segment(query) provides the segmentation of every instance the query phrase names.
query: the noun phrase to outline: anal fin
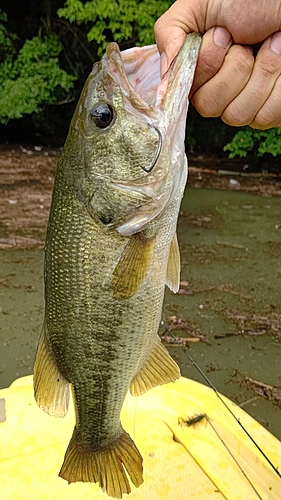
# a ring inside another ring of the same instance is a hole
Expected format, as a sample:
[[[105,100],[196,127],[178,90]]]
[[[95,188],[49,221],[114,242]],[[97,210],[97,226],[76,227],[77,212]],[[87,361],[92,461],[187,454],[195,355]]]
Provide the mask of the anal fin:
[[[151,388],[171,382],[173,382],[180,377],[180,370],[177,364],[171,357],[167,350],[161,343],[159,338],[157,337],[154,345],[150,353],[148,358],[145,362],[137,375],[133,379],[130,386],[130,393],[134,396],[139,396],[143,394]]]
[[[69,383],[61,373],[58,368],[55,360],[46,342],[44,327],[43,327],[37,350],[34,368],[34,391],[35,399],[39,407],[43,409],[47,413],[52,416],[61,417],[65,416],[68,410],[69,396]]]
[[[147,238],[139,232],[131,237],[129,242],[125,248],[117,265],[113,273],[111,286],[113,295],[116,297],[125,298],[130,298],[135,294],[141,285],[144,279],[151,261],[155,241],[155,237]]]
[[[123,429],[119,437],[113,442],[108,444],[106,448],[96,448],[90,443],[79,440],[76,427],[65,454],[64,462],[58,475],[70,483],[79,481],[86,482],[98,482],[100,487],[111,497],[121,499],[124,492],[129,494],[131,490],[127,475],[128,474],[134,485],[138,488],[143,482],[143,469],[142,464],[143,460],[135,444],[129,435]]]
[[[170,248],[168,261],[167,268],[166,280],[166,284],[174,294],[178,292],[180,284],[180,255],[177,237],[176,232],[171,243]]]

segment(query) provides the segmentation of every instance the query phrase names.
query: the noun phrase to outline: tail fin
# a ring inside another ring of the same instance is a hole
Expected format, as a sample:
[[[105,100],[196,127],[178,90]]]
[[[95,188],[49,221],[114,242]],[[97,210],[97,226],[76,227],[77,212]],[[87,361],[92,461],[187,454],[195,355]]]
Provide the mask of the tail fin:
[[[66,451],[64,461],[59,476],[66,480],[70,483],[79,481],[86,482],[98,482],[100,487],[111,497],[121,499],[124,492],[129,494],[131,490],[126,472],[127,472],[133,484],[138,488],[143,482],[143,476],[142,457],[130,436],[122,428],[122,433],[117,440],[110,444],[107,448],[95,449],[91,444],[79,441],[77,437],[77,432],[75,428],[70,442]]]

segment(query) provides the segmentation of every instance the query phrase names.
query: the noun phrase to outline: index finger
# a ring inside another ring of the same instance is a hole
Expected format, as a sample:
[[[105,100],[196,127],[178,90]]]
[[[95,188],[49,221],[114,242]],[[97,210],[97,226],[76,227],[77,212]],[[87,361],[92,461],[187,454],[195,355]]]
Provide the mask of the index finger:
[[[219,71],[222,66],[227,53],[232,44],[232,39],[231,35],[227,29],[223,27],[213,27],[206,32],[203,36],[199,54],[193,83],[190,95],[191,96],[203,85],[208,81]]]

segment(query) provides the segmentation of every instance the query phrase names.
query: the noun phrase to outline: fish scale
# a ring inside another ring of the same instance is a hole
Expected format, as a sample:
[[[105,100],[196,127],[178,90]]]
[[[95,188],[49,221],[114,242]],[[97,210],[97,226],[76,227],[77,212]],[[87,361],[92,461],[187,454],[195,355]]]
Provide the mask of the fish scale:
[[[97,482],[108,495],[118,499],[131,491],[129,480],[138,488],[143,481],[142,457],[134,442],[121,426],[120,413],[128,388],[133,396],[139,396],[151,388],[177,379],[181,375],[178,366],[161,343],[157,334],[161,315],[165,283],[175,292],[179,286],[180,261],[176,233],[177,218],[187,176],[187,164],[184,151],[184,129],[190,89],[200,44],[200,35],[192,34],[188,38],[164,78],[160,80],[160,59],[155,46],[120,52],[116,43],[109,44],[104,58],[95,65],[82,91],[58,165],[47,232],[45,254],[45,316],[34,368],[34,391],[37,404],[48,414],[63,417],[68,410],[69,384],[73,391],[76,423],[59,475],[70,483],[78,481]],[[146,75],[150,63],[153,77]],[[149,95],[149,104],[143,99]]]

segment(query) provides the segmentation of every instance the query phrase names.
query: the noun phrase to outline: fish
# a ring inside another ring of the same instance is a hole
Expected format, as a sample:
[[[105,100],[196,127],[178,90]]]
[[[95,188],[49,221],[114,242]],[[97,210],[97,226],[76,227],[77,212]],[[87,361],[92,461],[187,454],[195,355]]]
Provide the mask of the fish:
[[[47,230],[44,267],[45,295],[45,313],[34,366],[34,393],[37,404],[50,415],[62,417],[68,412],[70,388],[73,394],[76,423],[58,476],[69,482],[96,482],[110,497],[119,498],[132,490],[129,480],[138,488],[143,482],[143,459],[133,440],[123,428],[120,419],[120,411],[128,390],[135,397],[156,386],[175,381],[180,377],[179,367],[162,344],[157,333],[161,317],[165,283],[174,293],[179,289],[180,257],[176,233],[177,219],[187,177],[187,162],[184,145],[188,95],[191,87],[201,40],[200,34],[192,33],[187,38],[165,75],[160,78],[160,58],[156,45],[132,48],[121,52],[116,42],[109,43],[101,61],[95,63],[83,89],[71,122],[68,135],[58,163]]]

